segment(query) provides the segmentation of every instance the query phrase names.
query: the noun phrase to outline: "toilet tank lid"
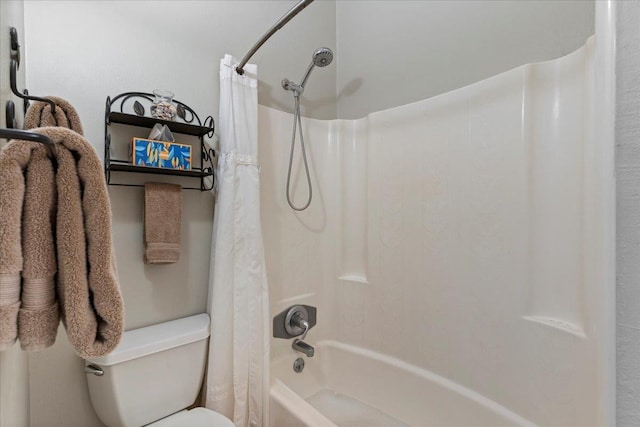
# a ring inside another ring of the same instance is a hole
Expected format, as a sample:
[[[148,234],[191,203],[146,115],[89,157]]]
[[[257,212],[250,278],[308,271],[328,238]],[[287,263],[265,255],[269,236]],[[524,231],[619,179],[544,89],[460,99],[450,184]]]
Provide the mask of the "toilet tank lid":
[[[86,360],[90,363],[104,366],[108,366],[145,356],[205,339],[209,336],[210,317],[206,314],[196,315],[124,332],[119,344],[110,354]]]

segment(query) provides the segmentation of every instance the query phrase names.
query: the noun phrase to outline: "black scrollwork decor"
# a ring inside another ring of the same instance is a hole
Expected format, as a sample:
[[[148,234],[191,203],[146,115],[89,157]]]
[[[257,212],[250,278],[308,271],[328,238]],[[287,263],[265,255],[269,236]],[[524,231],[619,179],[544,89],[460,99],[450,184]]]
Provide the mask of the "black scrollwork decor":
[[[111,172],[125,172],[157,174],[187,177],[200,179],[200,187],[182,187],[186,189],[198,189],[202,191],[207,191],[213,189],[213,183],[215,163],[215,151],[204,143],[204,137],[213,137],[215,129],[213,116],[208,116],[203,122],[194,110],[187,105],[174,99],[177,111],[177,121],[170,121],[153,118],[145,115],[154,99],[153,93],[139,92],[126,92],[111,98],[107,96],[105,110],[105,157],[104,164],[107,183],[111,185],[130,186],[143,186],[138,184],[118,183],[111,182]],[[128,160],[111,158],[111,138],[109,126],[115,123],[150,128],[159,123],[166,125],[175,134],[184,134],[198,137],[200,144],[200,160],[198,166],[192,165],[191,170],[181,170],[156,168],[134,165]],[[205,178],[211,177],[211,185],[206,185]]]

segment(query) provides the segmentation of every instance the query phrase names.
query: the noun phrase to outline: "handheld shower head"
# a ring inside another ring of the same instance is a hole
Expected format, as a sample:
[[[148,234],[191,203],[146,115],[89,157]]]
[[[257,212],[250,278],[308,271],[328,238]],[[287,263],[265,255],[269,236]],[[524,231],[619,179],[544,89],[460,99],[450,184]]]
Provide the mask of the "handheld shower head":
[[[287,201],[291,208],[297,211],[305,210],[310,204],[312,200],[312,184],[306,154],[302,126],[300,107],[300,96],[304,91],[304,87],[309,76],[312,70],[315,66],[324,67],[330,64],[333,59],[333,53],[329,48],[321,47],[314,52],[312,56],[312,60],[304,76],[300,85],[290,81],[286,78],[282,80],[281,84],[284,89],[292,92],[294,97],[294,116],[293,131],[287,176],[286,191]],[[297,129],[299,131],[300,143],[305,172],[306,174],[308,189],[308,196],[306,204],[300,206],[296,206],[291,199],[290,189],[296,134]]]
[[[297,97],[304,92],[304,89],[311,72],[315,66],[322,67],[328,66],[333,61],[333,53],[330,48],[320,47],[312,54],[312,60],[304,75],[300,84],[296,84],[286,78],[282,80],[282,87],[286,90],[292,90]]]
[[[329,48],[324,47],[317,49],[314,53],[312,57],[312,61],[315,66],[322,67],[328,66],[332,62],[333,58],[333,52]]]
[[[333,53],[330,49],[325,47],[320,47],[322,48],[317,49],[312,56],[312,61],[307,70],[301,82],[300,86],[301,86],[303,90],[311,72],[315,66],[322,67],[328,66],[332,62],[333,58]]]

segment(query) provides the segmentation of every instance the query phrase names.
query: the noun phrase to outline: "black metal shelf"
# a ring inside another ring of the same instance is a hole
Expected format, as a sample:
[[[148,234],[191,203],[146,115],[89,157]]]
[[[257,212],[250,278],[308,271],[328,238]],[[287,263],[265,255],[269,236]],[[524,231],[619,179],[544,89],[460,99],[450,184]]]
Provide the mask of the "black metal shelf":
[[[186,123],[157,119],[149,117],[117,112],[110,112],[108,115],[108,123],[116,123],[147,128],[152,128],[157,123],[167,125],[172,132],[200,137],[208,134],[214,130],[213,128]]]
[[[197,169],[188,170],[168,169],[131,165],[133,164],[119,163],[113,163],[113,159],[108,168],[110,172],[124,172],[139,173],[152,174],[167,175],[188,177],[203,178],[214,175],[212,171],[208,169],[203,170]]]
[[[214,122],[213,117],[209,116],[202,122],[196,112],[187,105],[176,100],[172,101],[177,105],[179,121],[168,121],[145,116],[145,109],[142,103],[150,104],[155,96],[151,93],[137,92],[127,92],[117,95],[112,99],[107,96],[105,114],[105,143],[104,166],[106,181],[110,185],[142,187],[145,185],[124,183],[111,183],[111,172],[164,175],[199,179],[200,183],[199,187],[182,187],[186,189],[198,189],[202,191],[207,191],[213,189],[215,151],[204,145],[204,136],[212,137],[214,132]],[[195,136],[199,138],[200,152],[199,167],[194,167],[190,170],[169,169],[135,165],[128,161],[111,159],[111,142],[110,125],[119,124],[147,128],[151,128],[158,123],[167,125],[173,133]],[[125,113],[124,109],[126,101],[131,101],[135,114]],[[207,187],[204,180],[208,177],[212,178],[211,186]],[[119,112],[111,110],[119,100]],[[203,166],[206,161],[209,167]]]

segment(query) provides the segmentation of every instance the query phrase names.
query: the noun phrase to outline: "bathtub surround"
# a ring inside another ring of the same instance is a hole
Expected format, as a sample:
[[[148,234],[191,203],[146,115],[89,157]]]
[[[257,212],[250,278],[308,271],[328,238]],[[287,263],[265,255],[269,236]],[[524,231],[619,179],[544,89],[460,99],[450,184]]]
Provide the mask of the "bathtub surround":
[[[160,264],[175,263],[180,260],[180,251],[182,220],[182,189],[180,185],[163,183],[145,183],[144,214],[144,237],[145,243],[144,262],[148,264]]]
[[[3,202],[0,206],[0,215],[12,223],[3,222],[3,251],[11,251],[2,254],[3,271],[21,270],[25,284],[37,282],[36,298],[27,301],[27,309],[21,311],[17,329],[19,335],[28,349],[41,349],[53,343],[57,330],[57,309],[42,303],[49,300],[52,290],[41,290],[42,285],[55,285],[50,278],[54,271],[52,244],[45,238],[21,246],[19,226],[24,204],[24,220],[37,220],[25,211],[34,203],[47,200],[42,197],[27,198],[26,185],[38,183],[44,186],[29,190],[57,194],[55,208],[51,199],[43,222],[36,225],[41,232],[53,235],[55,226],[57,266],[57,292],[60,298],[60,310],[70,341],[79,355],[86,357],[99,356],[112,350],[118,343],[124,327],[122,298],[119,290],[111,241],[111,228],[110,205],[100,161],[92,146],[80,134],[65,128],[46,127],[32,130],[48,136],[56,143],[55,154],[57,169],[55,175],[49,165],[48,182],[29,181],[30,175],[28,171],[31,159],[52,162],[38,151],[44,147],[25,141],[13,141],[3,151],[0,158],[0,192]],[[27,183],[22,179],[27,169]],[[57,222],[48,221],[54,214]],[[34,306],[46,308],[30,310]],[[4,342],[13,337],[2,337]],[[38,267],[30,266],[31,261]]]
[[[287,368],[272,370],[273,382],[302,389],[301,402],[325,388],[352,396],[411,426],[433,415],[433,425],[470,425],[478,402],[489,420],[494,412],[505,420],[487,422],[480,425],[611,425],[611,398],[604,384],[610,379],[605,313],[608,277],[601,276],[608,258],[598,255],[607,248],[609,235],[600,233],[601,220],[595,213],[608,202],[595,184],[608,156],[598,154],[604,138],[596,138],[596,45],[592,37],[582,48],[557,60],[526,65],[446,94],[376,113],[355,121],[306,121],[314,187],[319,189],[318,201],[302,214],[290,211],[281,187],[286,177],[290,115],[267,108],[260,109],[261,148],[260,157],[263,174],[262,205],[272,309],[274,314],[294,303],[318,306],[318,324],[309,343],[319,349],[300,375],[290,369],[297,355],[283,340],[272,340],[273,364]],[[417,376],[428,377],[444,387],[419,386],[411,379],[387,388],[386,401],[365,371],[355,374],[363,362],[334,358],[314,376],[314,363],[322,363],[323,339],[355,347],[367,358],[393,358]],[[298,161],[293,188],[304,191],[304,171]],[[442,402],[443,412],[432,412],[414,402]],[[359,225],[354,219],[363,210],[366,214]]]
[[[211,333],[206,384],[206,407],[225,415],[238,427],[261,427],[269,423],[269,336],[269,299],[261,225],[260,194],[260,180],[258,160],[258,140],[257,65],[245,64],[243,76],[235,72],[238,60],[227,54],[220,62],[220,116],[218,121],[219,143],[218,162],[216,171],[217,195],[213,228],[210,272],[208,310],[211,317]]]
[[[24,129],[31,129],[39,127],[55,126],[69,128],[83,136],[83,128],[78,114],[74,107],[67,101],[59,97],[50,96],[45,98],[50,99],[56,103],[56,107],[53,115],[49,103],[37,101],[35,102],[31,101],[31,104],[25,115],[24,123],[23,125]]]

